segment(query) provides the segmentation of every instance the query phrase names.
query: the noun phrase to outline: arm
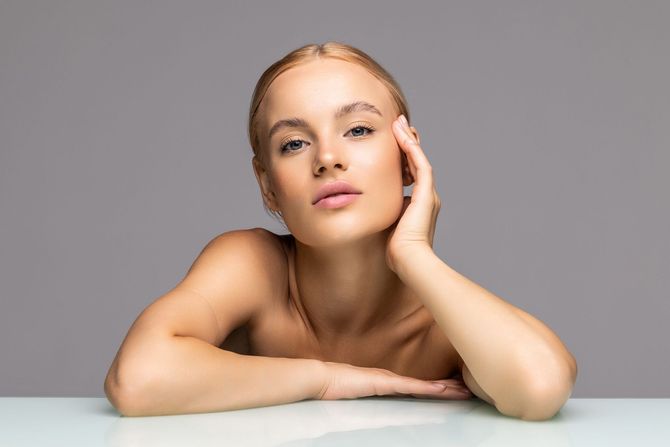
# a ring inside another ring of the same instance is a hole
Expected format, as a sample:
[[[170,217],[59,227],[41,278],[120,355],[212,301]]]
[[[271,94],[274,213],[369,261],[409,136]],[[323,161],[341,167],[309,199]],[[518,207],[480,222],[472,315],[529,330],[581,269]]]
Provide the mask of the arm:
[[[413,290],[435,318],[436,322],[461,356],[462,376],[473,392],[495,406],[501,413],[529,420],[545,419],[554,415],[569,397],[576,377],[576,362],[557,336],[540,321],[489,292],[446,265],[432,250],[434,232],[441,202],[433,180],[432,166],[423,152],[416,129],[410,126],[402,114],[392,125],[400,149],[408,157],[403,178],[403,185],[415,184],[411,197],[404,197],[400,215],[387,240],[387,264],[409,288]]]
[[[555,334],[540,321],[496,296],[449,267],[431,249],[417,250],[398,265],[397,273],[402,281],[415,292],[434,317],[436,322],[461,356],[462,374],[465,383],[481,398],[494,405],[503,414],[529,420],[550,419],[563,405],[571,394],[577,371],[574,358]]]
[[[265,232],[254,229],[228,232],[218,236],[208,243],[195,261],[184,279],[174,288],[149,305],[134,322],[117,353],[105,380],[104,389],[109,400],[122,414],[130,416],[207,412],[271,405],[310,398],[321,391],[325,376],[321,361],[309,359],[275,358],[243,355],[218,348],[236,328],[253,324],[275,295],[277,267],[283,259],[283,253],[273,247],[274,241]]]
[[[325,365],[319,360],[269,357],[242,355],[220,349],[200,339],[186,336],[162,335],[151,340],[153,361],[144,362],[155,366],[150,370],[130,372],[113,366],[105,383],[105,391],[110,401],[124,416],[141,416],[212,412],[274,405],[315,398],[322,389],[325,378]]]

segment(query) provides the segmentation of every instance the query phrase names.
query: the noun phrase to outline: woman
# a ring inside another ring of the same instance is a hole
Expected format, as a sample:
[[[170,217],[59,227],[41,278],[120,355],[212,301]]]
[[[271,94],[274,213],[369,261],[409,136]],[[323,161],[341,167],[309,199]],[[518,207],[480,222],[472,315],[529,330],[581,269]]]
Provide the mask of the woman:
[[[405,98],[392,76],[362,51],[340,42],[302,46],[267,68],[256,85],[249,114],[249,136],[254,155],[252,163],[266,209],[280,216],[290,233],[280,236],[260,228],[224,233],[210,242],[177,287],[147,308],[132,327],[110,369],[105,386],[108,397],[122,413],[130,415],[212,411],[284,403],[308,398],[335,399],[380,395],[404,395],[441,399],[469,399],[473,393],[505,414],[533,421],[552,417],[570,396],[576,375],[576,361],[556,335],[543,323],[458,274],[434,254],[432,244],[440,200],[433,183],[432,168],[421,148],[418,131],[407,124],[408,111]],[[228,342],[234,329],[248,337],[248,349],[236,355]],[[254,387],[252,379],[268,381],[261,371],[270,371],[275,386]],[[414,184],[411,197],[403,197],[403,187]],[[226,389],[211,390],[218,377]],[[161,349],[155,349],[157,339],[164,342]],[[168,366],[157,371],[156,364]]]

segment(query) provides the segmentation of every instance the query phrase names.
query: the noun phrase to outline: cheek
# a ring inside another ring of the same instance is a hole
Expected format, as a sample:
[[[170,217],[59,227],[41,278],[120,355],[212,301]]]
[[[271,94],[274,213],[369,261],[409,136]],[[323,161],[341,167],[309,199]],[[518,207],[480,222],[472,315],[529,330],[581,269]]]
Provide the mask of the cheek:
[[[290,191],[292,187],[292,183],[295,182],[294,176],[291,176],[288,170],[283,170],[277,169],[273,172],[272,179],[274,183],[275,190],[282,192],[286,192]]]
[[[374,200],[370,200],[370,205],[373,209],[375,215],[379,216],[383,221],[394,220],[402,206],[403,200],[403,187],[402,168],[400,155],[398,151],[395,147],[391,148],[387,145],[378,157],[374,158],[365,169],[369,174],[365,182],[374,194]]]
[[[311,195],[315,187],[313,183],[311,184],[308,182],[309,178],[300,178],[295,175],[295,170],[290,169],[283,172],[277,171],[273,177],[274,183],[274,191],[281,205],[288,210],[295,206],[303,206],[305,201],[311,199]]]
[[[292,188],[290,176],[286,175],[281,172],[275,171],[272,176],[272,186],[275,193],[278,199],[283,201],[286,197],[290,197]]]
[[[375,153],[374,160],[373,159],[368,167],[372,172],[375,172],[375,176],[383,182],[385,186],[394,190],[398,185],[402,190],[402,162],[400,150],[397,145],[395,139],[385,141]]]

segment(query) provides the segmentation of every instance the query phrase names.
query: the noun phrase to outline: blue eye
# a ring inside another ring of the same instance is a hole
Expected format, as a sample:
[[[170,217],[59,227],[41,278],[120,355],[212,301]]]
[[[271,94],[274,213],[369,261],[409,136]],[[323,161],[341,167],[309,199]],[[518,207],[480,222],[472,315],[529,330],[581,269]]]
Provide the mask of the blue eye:
[[[303,140],[297,139],[289,139],[285,144],[281,146],[281,152],[285,152],[288,150],[287,147],[288,146],[294,143],[298,143],[303,142]],[[292,148],[299,149],[299,147],[292,146],[294,147]]]
[[[284,144],[280,146],[280,150],[282,153],[287,152],[294,152],[287,148],[294,143],[302,143],[305,141],[297,138],[295,139],[291,139],[287,140]],[[368,133],[354,135],[354,137],[361,137],[371,133],[375,131],[375,129],[369,126],[365,125],[358,125],[351,128],[347,133],[351,132],[358,129],[362,129],[367,130]],[[301,148],[301,146],[295,147],[297,146],[291,146],[291,148],[296,150]]]

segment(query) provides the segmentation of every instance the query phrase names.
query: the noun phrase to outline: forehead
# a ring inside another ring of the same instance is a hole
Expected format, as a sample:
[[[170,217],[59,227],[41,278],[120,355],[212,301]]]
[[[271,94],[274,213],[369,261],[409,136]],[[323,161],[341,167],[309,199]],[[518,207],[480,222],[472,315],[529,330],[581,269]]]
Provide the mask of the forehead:
[[[385,85],[364,68],[354,63],[333,59],[319,59],[290,69],[282,73],[272,82],[263,100],[262,115],[263,126],[266,134],[270,124],[279,119],[294,117],[324,119],[332,119],[334,111],[342,104],[357,100],[367,101],[378,107],[385,117],[391,116],[393,108],[391,96]]]

